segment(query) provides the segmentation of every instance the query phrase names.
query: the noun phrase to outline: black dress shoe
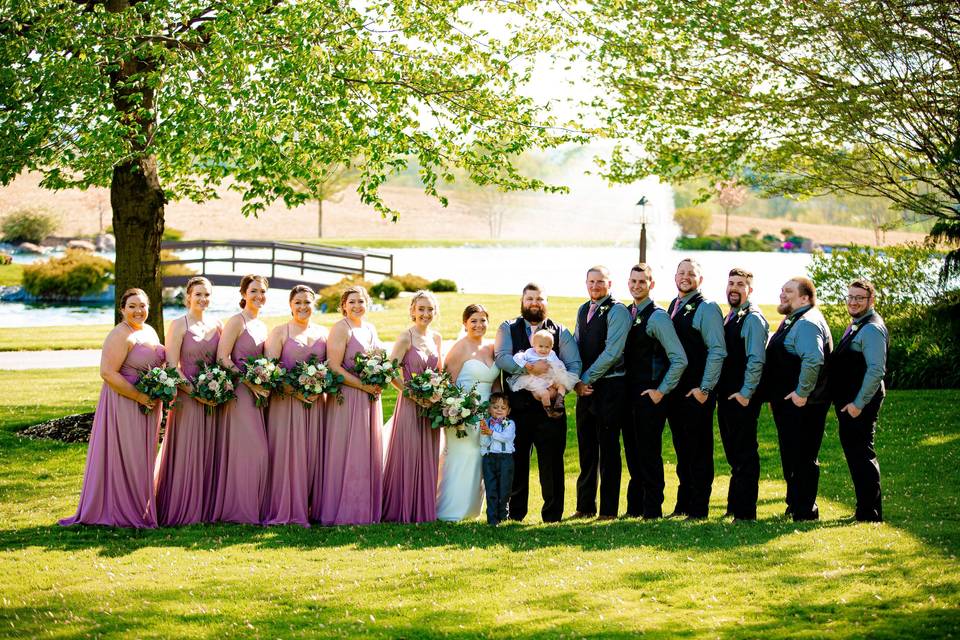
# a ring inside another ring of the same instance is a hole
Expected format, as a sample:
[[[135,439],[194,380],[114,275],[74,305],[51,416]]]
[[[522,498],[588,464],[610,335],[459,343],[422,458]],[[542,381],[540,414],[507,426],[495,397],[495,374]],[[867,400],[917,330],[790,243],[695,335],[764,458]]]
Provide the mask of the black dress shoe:
[[[677,518],[683,518],[689,516],[685,511],[676,510],[665,517],[670,519]]]
[[[598,515],[596,518],[597,521],[609,521],[616,520],[617,516],[615,515]]]
[[[577,511],[572,515],[570,516],[569,520],[585,519],[594,517],[597,514],[595,513]]]
[[[707,516],[705,515],[687,515],[685,519],[687,521],[703,521],[707,520]]]

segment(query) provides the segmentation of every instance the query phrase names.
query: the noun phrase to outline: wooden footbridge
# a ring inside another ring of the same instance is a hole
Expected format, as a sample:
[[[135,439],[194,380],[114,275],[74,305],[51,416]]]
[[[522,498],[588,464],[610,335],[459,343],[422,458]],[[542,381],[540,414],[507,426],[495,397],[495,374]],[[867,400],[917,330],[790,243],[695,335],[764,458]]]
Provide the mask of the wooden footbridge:
[[[356,274],[366,279],[371,275],[388,277],[393,275],[393,254],[377,253],[348,248],[304,243],[236,240],[199,240],[193,241],[163,242],[161,248],[177,252],[200,252],[199,256],[162,261],[161,265],[184,265],[205,276],[216,286],[238,286],[243,275],[250,273],[268,276],[271,287],[288,289],[298,284],[306,284],[316,289],[330,285],[346,275]],[[163,286],[183,286],[193,275],[163,276]]]

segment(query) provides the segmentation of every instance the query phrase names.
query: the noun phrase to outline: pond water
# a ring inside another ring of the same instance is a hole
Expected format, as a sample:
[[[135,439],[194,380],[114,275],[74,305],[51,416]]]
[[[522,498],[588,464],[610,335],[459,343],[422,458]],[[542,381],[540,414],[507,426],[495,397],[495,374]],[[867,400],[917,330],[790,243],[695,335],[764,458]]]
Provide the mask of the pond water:
[[[622,300],[629,299],[626,284],[630,268],[638,259],[638,249],[627,247],[460,247],[402,249],[377,252],[393,254],[395,274],[415,273],[429,279],[446,278],[453,279],[464,293],[476,293],[481,301],[483,293],[519,295],[524,285],[531,281],[538,282],[548,295],[585,297],[584,281],[586,269],[595,264],[605,264],[611,271],[614,282],[614,295]],[[655,300],[666,300],[674,296],[673,274],[677,263],[684,257],[693,257],[702,264],[704,271],[703,291],[708,298],[723,302],[727,271],[736,265],[755,273],[753,300],[759,303],[776,303],[781,285],[792,276],[805,273],[812,256],[808,254],[753,252],[679,251],[653,246],[647,258],[655,269]],[[113,323],[113,308],[109,305],[42,305],[18,303],[0,303],[0,327],[51,326],[81,323]],[[239,297],[235,287],[215,287],[210,311],[216,315],[227,315],[236,311]],[[287,291],[274,289],[269,293],[265,312],[269,315],[282,315],[288,312]],[[216,263],[211,270],[218,273],[231,273],[230,263]],[[278,268],[277,275],[296,274],[297,270]],[[27,263],[38,259],[17,256],[17,262]],[[246,265],[240,264],[237,272],[247,272]],[[192,254],[185,251],[180,253],[185,259]]]

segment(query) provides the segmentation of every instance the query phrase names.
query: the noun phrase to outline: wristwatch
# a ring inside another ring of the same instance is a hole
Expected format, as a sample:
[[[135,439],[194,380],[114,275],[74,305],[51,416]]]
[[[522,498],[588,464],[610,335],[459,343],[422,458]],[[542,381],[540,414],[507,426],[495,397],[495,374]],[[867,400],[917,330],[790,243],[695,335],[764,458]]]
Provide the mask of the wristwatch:
[[[702,394],[709,395],[712,391],[712,389],[708,389],[706,388],[700,387],[700,390]]]

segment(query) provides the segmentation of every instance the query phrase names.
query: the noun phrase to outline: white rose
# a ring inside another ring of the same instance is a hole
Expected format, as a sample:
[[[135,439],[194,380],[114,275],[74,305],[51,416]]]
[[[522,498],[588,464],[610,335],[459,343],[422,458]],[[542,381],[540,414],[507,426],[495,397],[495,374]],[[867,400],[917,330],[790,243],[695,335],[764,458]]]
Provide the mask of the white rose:
[[[316,374],[317,372],[317,367],[313,365],[309,365],[307,368],[307,374],[312,376]]]
[[[165,371],[161,370],[159,373],[158,378],[161,382],[166,381],[168,377]]]
[[[200,374],[197,379],[198,379],[198,382],[201,382],[205,380],[206,378],[206,374]]]
[[[470,414],[470,410],[466,408],[462,408],[460,413],[461,417],[468,417]]]
[[[163,383],[168,387],[174,387],[176,383],[173,379],[168,379]]]

